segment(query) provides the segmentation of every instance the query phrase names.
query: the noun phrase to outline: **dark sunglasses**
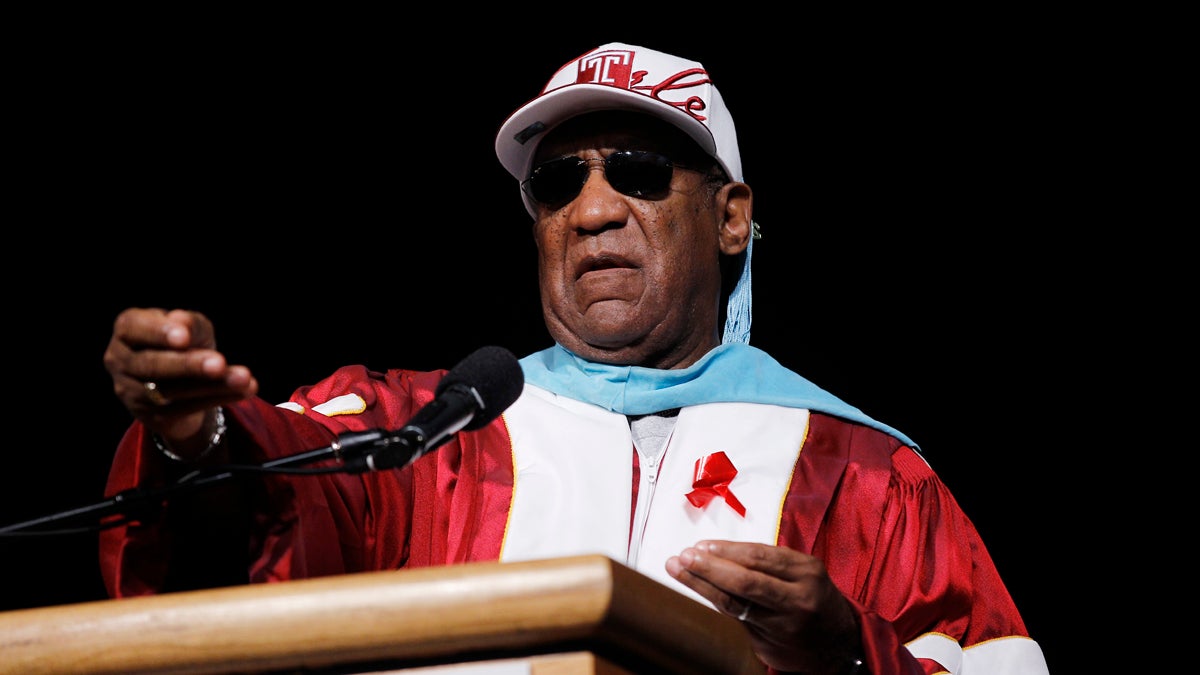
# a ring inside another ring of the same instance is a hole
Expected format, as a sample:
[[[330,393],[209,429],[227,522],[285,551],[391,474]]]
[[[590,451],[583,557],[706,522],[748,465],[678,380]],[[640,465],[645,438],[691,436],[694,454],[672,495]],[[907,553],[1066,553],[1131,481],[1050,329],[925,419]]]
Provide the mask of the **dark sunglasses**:
[[[522,187],[533,200],[545,206],[555,208],[563,206],[577,196],[586,182],[593,163],[602,161],[606,180],[612,188],[625,195],[643,199],[655,200],[664,198],[668,194],[675,167],[690,169],[683,166],[674,164],[670,159],[658,153],[642,151],[619,151],[602,158],[588,159],[572,156],[550,160],[535,167],[527,180],[522,183]]]

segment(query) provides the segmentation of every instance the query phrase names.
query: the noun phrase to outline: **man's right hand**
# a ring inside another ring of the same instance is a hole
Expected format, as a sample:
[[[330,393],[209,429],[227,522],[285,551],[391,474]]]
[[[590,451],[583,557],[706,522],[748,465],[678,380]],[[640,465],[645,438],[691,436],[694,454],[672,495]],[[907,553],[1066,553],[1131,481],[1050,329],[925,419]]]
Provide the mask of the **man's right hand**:
[[[160,435],[175,452],[182,456],[192,456],[206,448],[216,422],[215,413],[218,406],[249,398],[258,392],[258,382],[246,366],[228,364],[223,354],[217,351],[212,322],[202,314],[186,310],[166,310],[154,308],[133,308],[122,311],[115,320],[112,337],[105,351],[103,361],[113,380],[114,392],[131,414],[151,431]]]

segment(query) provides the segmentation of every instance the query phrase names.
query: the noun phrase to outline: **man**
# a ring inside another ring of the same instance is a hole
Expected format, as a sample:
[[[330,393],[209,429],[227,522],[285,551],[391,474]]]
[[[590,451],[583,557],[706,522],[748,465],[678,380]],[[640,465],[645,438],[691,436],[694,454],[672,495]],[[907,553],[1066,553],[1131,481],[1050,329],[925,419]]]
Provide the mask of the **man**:
[[[227,485],[168,506],[168,518],[104,533],[101,557],[110,594],[124,596],[218,583],[251,582],[484,560],[512,561],[598,551],[743,622],[763,663],[779,673],[1041,673],[1047,667],[971,523],[907,437],[861,413],[749,346],[751,257],[756,230],[732,117],[701,64],[634,45],[611,43],[590,51],[560,68],[538,96],[511,115],[498,133],[495,152],[516,180],[534,225],[543,313],[554,346],[521,359],[524,389],[502,415],[404,466],[365,473],[267,477],[250,485]],[[131,309],[118,316],[105,359],[116,393],[137,420],[121,442],[108,484],[111,493],[201,467],[268,461],[327,446],[343,434],[401,427],[433,399],[444,373],[346,367],[275,406],[257,397],[258,383],[247,367],[226,363],[208,318],[185,310]],[[164,564],[188,546],[231,551],[225,568],[208,557],[201,570]],[[733,270],[737,285],[723,282],[722,267]]]

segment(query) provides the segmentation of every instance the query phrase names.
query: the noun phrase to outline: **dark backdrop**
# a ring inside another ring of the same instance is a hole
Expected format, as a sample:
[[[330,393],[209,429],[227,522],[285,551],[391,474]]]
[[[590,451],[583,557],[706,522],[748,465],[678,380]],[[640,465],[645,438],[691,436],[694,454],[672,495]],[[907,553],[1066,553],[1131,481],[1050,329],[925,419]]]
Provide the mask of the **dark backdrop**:
[[[519,355],[548,346],[536,294],[533,245],[517,187],[492,154],[494,132],[508,112],[530,98],[561,62],[613,38],[676,51],[705,62],[734,115],[763,238],[755,248],[753,343],[835,394],[914,437],[976,524],[1052,666],[1059,637],[1052,588],[1070,563],[1058,529],[1065,517],[1047,497],[1059,488],[1062,439],[1045,429],[1070,381],[1030,353],[1032,344],[1067,349],[1052,328],[1059,301],[1042,259],[1056,231],[1043,217],[1057,158],[1044,121],[1053,115],[1053,76],[1004,35],[974,31],[954,37],[931,29],[908,34],[820,25],[768,40],[759,33],[683,38],[681,31],[597,29],[470,37],[432,30],[434,45],[418,47],[378,27],[323,26],[315,16],[300,30],[259,20],[252,31],[232,21],[199,31],[168,21],[151,30],[91,30],[80,20],[33,48],[15,100],[22,167],[15,184],[28,210],[11,218],[7,268],[10,414],[0,525],[99,502],[111,452],[130,420],[113,395],[101,359],[115,315],[126,306],[189,307],[207,312],[217,323],[219,345],[233,361],[252,366],[271,401],[350,362],[379,369],[448,367],[481,345],[503,345]],[[92,534],[0,539],[0,610],[103,599]]]

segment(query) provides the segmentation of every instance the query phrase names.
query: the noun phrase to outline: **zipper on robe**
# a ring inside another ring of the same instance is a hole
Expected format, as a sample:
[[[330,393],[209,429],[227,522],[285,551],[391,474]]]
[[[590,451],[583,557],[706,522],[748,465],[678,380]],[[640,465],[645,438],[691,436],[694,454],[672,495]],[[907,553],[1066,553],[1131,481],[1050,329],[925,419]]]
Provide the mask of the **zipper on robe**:
[[[660,447],[653,449],[658,452],[648,453],[643,451],[638,442],[634,440],[634,448],[637,453],[640,470],[638,471],[639,479],[626,564],[632,568],[637,569],[638,557],[645,533],[649,512],[652,507],[657,482],[672,434],[668,431],[665,436],[652,436],[648,438],[662,438]],[[661,429],[673,431],[674,418]]]

